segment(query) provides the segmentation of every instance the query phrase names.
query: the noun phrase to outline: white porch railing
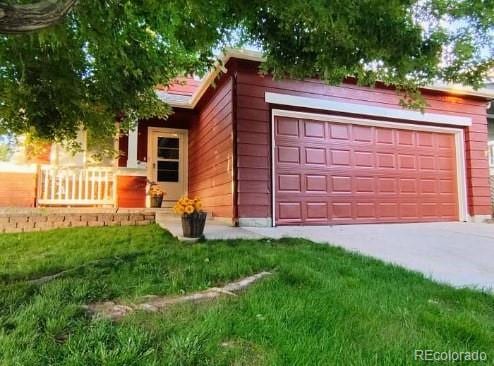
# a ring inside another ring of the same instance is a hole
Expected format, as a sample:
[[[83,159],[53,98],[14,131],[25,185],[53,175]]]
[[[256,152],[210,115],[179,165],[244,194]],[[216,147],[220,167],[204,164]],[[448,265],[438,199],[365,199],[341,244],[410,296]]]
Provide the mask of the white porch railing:
[[[116,178],[115,169],[111,167],[58,167],[51,165],[41,165],[38,175],[38,189],[37,200],[39,205],[62,205],[66,206],[89,205],[115,205],[116,199]]]
[[[489,167],[492,169],[490,170],[494,169],[494,141],[489,141],[488,144],[488,151],[489,163]]]

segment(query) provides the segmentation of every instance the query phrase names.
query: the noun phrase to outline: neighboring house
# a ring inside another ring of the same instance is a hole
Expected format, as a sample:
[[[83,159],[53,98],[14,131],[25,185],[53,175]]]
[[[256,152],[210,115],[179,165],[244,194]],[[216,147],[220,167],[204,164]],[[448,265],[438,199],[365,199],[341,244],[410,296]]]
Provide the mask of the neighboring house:
[[[492,105],[488,112],[488,151],[489,164],[490,176],[491,202],[494,210],[494,108]]]
[[[394,89],[380,85],[374,88],[357,86],[351,78],[339,86],[329,86],[318,80],[275,80],[258,72],[262,57],[258,52],[229,50],[220,64],[202,80],[184,79],[183,83],[157,90],[160,97],[173,106],[174,112],[167,120],[153,119],[140,121],[137,129],[119,138],[118,147],[124,153],[118,160],[118,167],[108,167],[108,174],[84,181],[87,172],[84,168],[59,178],[53,167],[49,167],[51,174],[38,174],[37,204],[62,204],[63,199],[83,197],[87,188],[99,198],[110,192],[106,203],[122,207],[145,207],[147,179],[158,182],[167,192],[165,207],[169,206],[182,195],[200,196],[209,214],[242,225],[327,224],[350,223],[451,221],[484,220],[492,215],[489,185],[487,118],[487,108],[494,91],[435,86],[422,89],[428,105],[424,112],[402,109]]]
[[[488,110],[487,120],[488,122],[488,155],[490,176],[489,177],[490,181],[491,199],[491,203],[494,211],[494,104],[491,103]],[[486,84],[486,88],[494,93],[494,75],[492,75]]]

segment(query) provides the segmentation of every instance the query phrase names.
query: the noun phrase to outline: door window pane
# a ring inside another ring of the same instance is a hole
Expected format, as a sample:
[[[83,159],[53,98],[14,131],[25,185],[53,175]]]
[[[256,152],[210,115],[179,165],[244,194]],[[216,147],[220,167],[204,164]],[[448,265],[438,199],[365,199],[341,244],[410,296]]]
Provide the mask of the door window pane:
[[[158,182],[179,182],[179,162],[169,161],[158,161],[157,166],[157,178]]]
[[[179,159],[179,138],[162,137],[158,137],[157,146],[158,158],[167,159]]]

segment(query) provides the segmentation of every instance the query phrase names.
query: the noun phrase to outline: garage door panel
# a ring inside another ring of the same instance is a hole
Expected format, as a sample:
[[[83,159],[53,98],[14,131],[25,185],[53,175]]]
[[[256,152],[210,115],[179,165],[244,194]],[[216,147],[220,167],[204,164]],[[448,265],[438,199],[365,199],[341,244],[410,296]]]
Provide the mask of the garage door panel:
[[[306,216],[306,220],[323,222],[327,221],[328,213],[328,203],[326,202],[308,202],[305,204]]]
[[[375,141],[376,145],[395,145],[395,131],[391,129],[385,128],[376,128],[375,131]]]
[[[422,203],[421,211],[424,218],[433,218],[438,216],[439,215],[438,206],[436,203]]]
[[[376,203],[376,207],[377,211],[376,213],[378,218],[386,220],[396,219],[399,215],[399,205],[394,202],[382,202],[382,201]]]
[[[325,175],[316,175],[308,174],[310,175],[305,175],[305,191],[308,193],[322,193],[326,194],[328,193],[327,182],[327,176]]]
[[[418,211],[419,213],[417,202],[403,202],[399,204],[400,210],[400,218],[407,219],[419,219],[419,216]]]
[[[427,195],[432,194],[430,195],[435,195],[439,194],[438,186],[437,182],[438,183],[436,179],[421,179],[420,181],[419,179],[420,192],[419,190],[420,195]]]
[[[357,142],[372,142],[374,138],[373,133],[374,135],[374,127],[363,126],[359,126],[353,125],[352,128],[352,132],[353,140]]]
[[[454,194],[456,190],[456,184],[455,180],[451,179],[439,179],[439,193],[444,194]]]
[[[351,164],[351,150],[349,149],[341,149],[331,148],[330,151],[330,158],[329,160],[331,165],[340,166],[350,166]]]
[[[325,147],[304,147],[303,150],[304,150],[305,164],[316,165],[322,165],[326,166],[327,165],[327,161],[326,156],[327,156],[327,152]]]
[[[331,216],[333,220],[338,221],[344,221],[351,220],[354,216],[352,212],[352,203],[350,202],[332,202],[331,205]]]
[[[397,138],[397,142],[398,146],[405,146],[408,148],[413,147],[415,144],[415,132],[407,130],[396,130]]]
[[[417,141],[417,146],[420,147],[429,147],[433,148],[434,146],[434,134],[429,132],[418,132],[416,133]]]
[[[328,202],[290,202],[280,203],[276,206],[280,213],[277,219],[277,224],[304,224],[359,223],[385,222],[450,221],[457,219],[457,206],[453,204],[406,202],[399,203],[389,202],[349,202],[337,200]]]
[[[438,168],[436,168],[435,160],[436,160],[434,156],[426,156],[422,155],[420,156],[419,157],[419,170],[424,171],[434,171]]]
[[[402,195],[407,195],[411,194],[416,195],[418,192],[417,187],[417,183],[418,183],[416,178],[399,178],[399,194]]]
[[[414,155],[402,154],[398,154],[398,168],[401,170],[413,169],[413,170],[417,169],[417,165],[416,163],[417,157]]]
[[[381,153],[376,153],[376,162],[377,168],[383,168],[388,170],[391,169],[396,169],[397,165],[396,164],[396,157],[394,153],[392,152],[383,152]]]
[[[350,125],[342,124],[333,124],[329,125],[329,131],[330,131],[329,135],[330,139],[341,140],[350,140]]]
[[[455,161],[453,158],[449,157],[438,157],[437,160],[437,166],[439,170],[444,171],[454,171],[455,169]]]
[[[373,177],[355,177],[354,180],[355,192],[356,194],[363,193],[374,193],[375,191],[375,178]]]
[[[452,150],[454,150],[455,146],[455,143],[454,136],[446,134],[436,134],[435,137],[437,144],[437,145],[440,149],[445,148]]]
[[[358,219],[374,219],[376,216],[375,202],[358,202],[356,203],[355,204],[355,218]]]
[[[302,192],[301,177],[299,174],[279,174],[277,178],[278,182],[278,190],[281,194],[283,192],[298,193]]]
[[[457,215],[456,213],[457,211],[457,207],[455,204],[449,203],[441,203],[439,206],[439,215],[450,218],[455,219]]]
[[[304,134],[304,138],[313,139],[326,139],[327,135],[326,128],[326,123],[321,121],[315,121],[309,120],[311,121],[304,121],[304,129],[303,127]]]
[[[300,162],[300,148],[296,146],[278,146],[277,149],[277,159],[278,163],[294,163],[299,164]]]
[[[354,150],[353,154],[354,158],[354,164],[356,167],[365,168],[374,168],[375,166],[374,158],[375,154],[374,153],[370,151]]]
[[[377,193],[380,194],[397,194],[398,192],[398,180],[397,178],[384,176],[385,177],[377,177]]]
[[[330,193],[352,193],[353,189],[352,190],[353,181],[352,176],[334,175],[333,174],[330,178]]]
[[[278,117],[277,119],[276,130],[276,136],[279,137],[279,136],[298,137],[299,135],[299,121],[295,119],[291,118]]]
[[[279,216],[278,216],[280,220],[293,221],[297,221],[302,222],[302,202],[280,202],[278,205],[278,210]]]
[[[275,128],[276,222],[280,224],[313,224],[385,222],[444,221],[458,220],[455,142],[454,135],[439,133],[354,125],[310,120],[284,118],[281,125]]]

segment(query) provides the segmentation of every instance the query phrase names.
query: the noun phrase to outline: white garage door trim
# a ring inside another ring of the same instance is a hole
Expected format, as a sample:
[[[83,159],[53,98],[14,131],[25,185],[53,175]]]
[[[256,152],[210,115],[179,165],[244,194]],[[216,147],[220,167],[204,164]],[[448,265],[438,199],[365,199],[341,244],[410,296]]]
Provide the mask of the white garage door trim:
[[[390,118],[404,120],[410,120],[418,122],[460,126],[471,126],[473,120],[469,117],[444,114],[415,111],[402,108],[393,108],[379,107],[365,104],[341,102],[323,99],[297,96],[269,92],[265,92],[265,100],[267,103],[300,107],[338,112],[351,113],[359,115],[363,115],[373,117]]]
[[[275,169],[275,117],[287,117],[318,120],[337,123],[350,124],[389,128],[396,128],[408,130],[453,134],[455,138],[456,172],[457,176],[458,191],[459,221],[468,221],[467,191],[464,146],[464,129],[456,128],[429,126],[397,122],[381,121],[333,115],[291,111],[287,110],[273,109],[271,119],[271,174],[272,210],[272,226],[276,226],[276,197],[275,180],[276,176]]]

